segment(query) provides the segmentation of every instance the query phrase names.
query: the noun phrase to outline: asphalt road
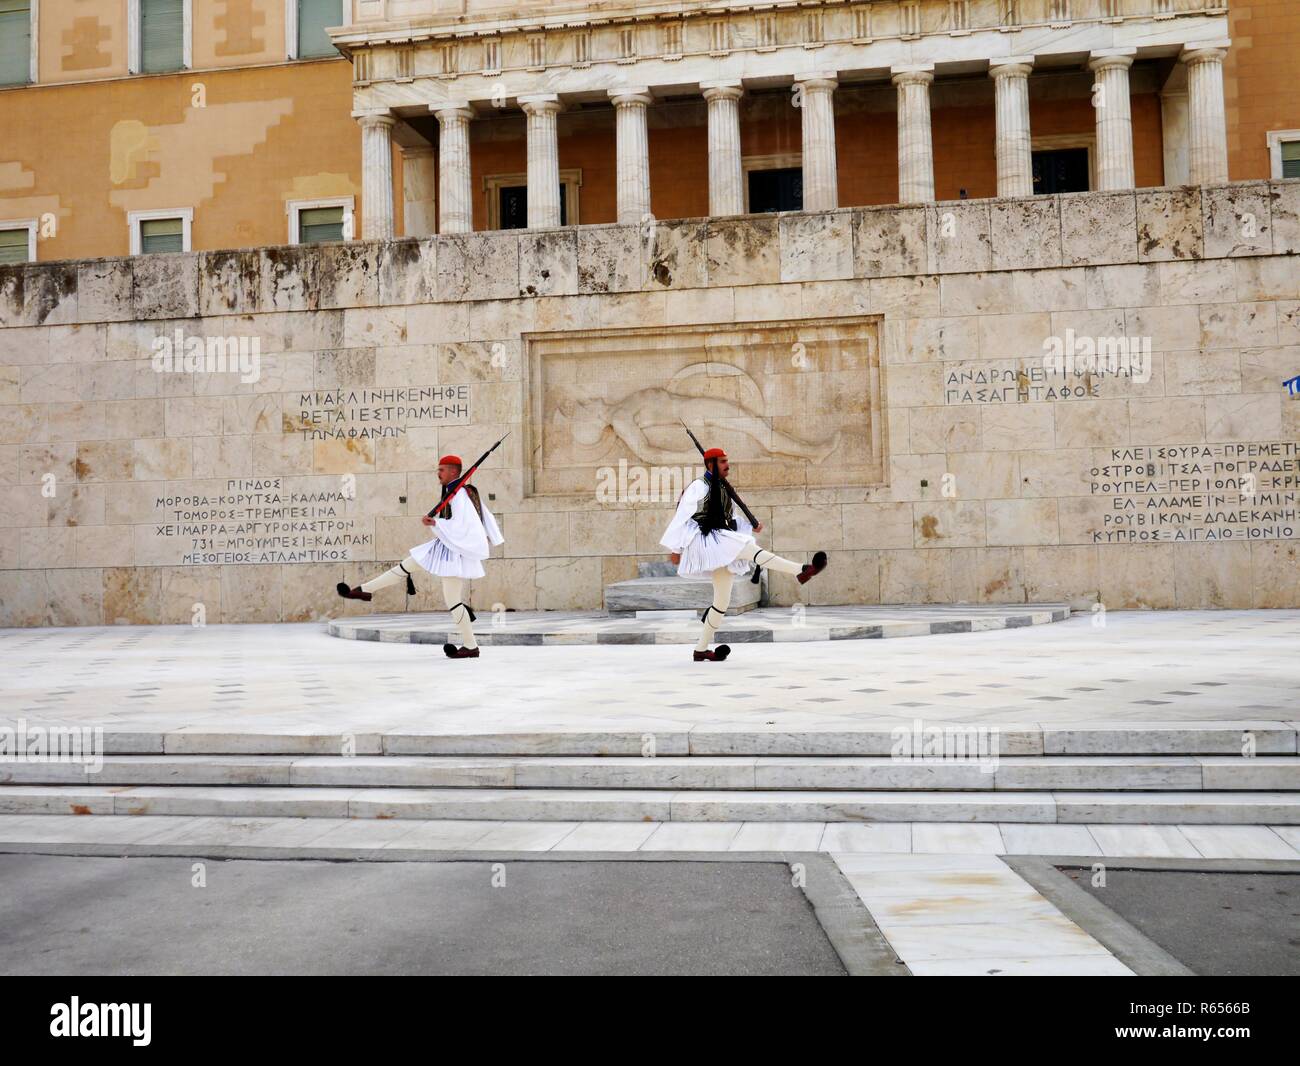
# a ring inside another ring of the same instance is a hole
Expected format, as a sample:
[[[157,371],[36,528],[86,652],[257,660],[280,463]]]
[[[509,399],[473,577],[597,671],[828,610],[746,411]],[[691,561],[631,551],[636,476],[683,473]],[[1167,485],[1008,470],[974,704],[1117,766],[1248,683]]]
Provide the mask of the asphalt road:
[[[1093,887],[1088,871],[1066,870],[1075,882],[1196,973],[1202,975],[1300,975],[1300,874],[1244,873],[1221,871],[1128,870],[1112,866],[1107,871],[1106,888]]]
[[[713,862],[508,861],[497,866],[487,862],[361,862],[202,860],[206,887],[195,887],[194,859],[116,858],[0,854],[0,975],[278,974],[633,974],[842,975],[845,971],[804,893],[791,885],[790,871],[781,863]]]

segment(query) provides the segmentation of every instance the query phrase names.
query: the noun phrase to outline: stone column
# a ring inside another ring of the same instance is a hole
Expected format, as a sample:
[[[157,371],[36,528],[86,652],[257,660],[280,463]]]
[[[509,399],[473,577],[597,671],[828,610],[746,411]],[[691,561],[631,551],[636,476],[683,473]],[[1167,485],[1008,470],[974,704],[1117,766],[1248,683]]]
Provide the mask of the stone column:
[[[616,127],[616,182],[617,222],[624,224],[639,224],[650,212],[650,199],[647,108],[653,99],[646,88],[628,88],[608,91],[615,109]]]
[[[519,102],[527,118],[527,218],[529,230],[560,227],[560,187],[556,117],[561,107],[558,96],[550,94],[519,97]]]
[[[1033,64],[1033,57],[1017,57],[992,61],[989,72],[995,83],[997,195],[1004,198],[1029,197],[1033,195],[1033,182],[1028,80]]]
[[[1190,164],[1188,155],[1189,133],[1189,100],[1186,88],[1179,90],[1166,88],[1160,95],[1162,125],[1162,149],[1164,169],[1164,186],[1181,186],[1190,182]]]
[[[808,212],[838,208],[837,166],[833,95],[838,84],[834,74],[829,72],[796,76],[795,83],[802,87],[802,160],[803,206]]]
[[[450,103],[443,105],[430,105],[439,122],[438,162],[439,166],[439,188],[438,192],[439,232],[443,234],[469,232],[473,230],[473,198],[471,176],[469,134],[468,124],[475,114],[467,103]]]
[[[394,237],[394,210],[392,160],[392,130],[396,120],[387,110],[353,112],[362,129],[362,236],[368,239],[387,239]]]
[[[1189,134],[1189,177],[1192,184],[1224,183],[1229,181],[1223,75],[1223,61],[1226,55],[1228,42],[1214,42],[1214,44],[1186,46],[1180,56],[1186,65],[1188,78]]]
[[[401,151],[403,183],[404,232],[406,236],[431,236],[436,230],[435,197],[435,177],[434,150],[432,145],[425,144],[416,146],[402,146]]]
[[[1129,74],[1136,52],[1134,48],[1106,50],[1092,53],[1088,66],[1096,75],[1093,92],[1093,103],[1096,116],[1096,139],[1098,187],[1101,191],[1129,190],[1135,187],[1135,179]]]
[[[707,103],[709,179],[709,213],[714,216],[743,214],[744,210],[743,170],[740,140],[738,104],[744,90],[739,82],[718,82],[714,83],[702,83],[703,96]]]
[[[933,65],[893,68],[892,80],[897,88],[898,159],[899,165],[899,203],[926,203],[935,200],[934,167],[929,91],[934,78]]]

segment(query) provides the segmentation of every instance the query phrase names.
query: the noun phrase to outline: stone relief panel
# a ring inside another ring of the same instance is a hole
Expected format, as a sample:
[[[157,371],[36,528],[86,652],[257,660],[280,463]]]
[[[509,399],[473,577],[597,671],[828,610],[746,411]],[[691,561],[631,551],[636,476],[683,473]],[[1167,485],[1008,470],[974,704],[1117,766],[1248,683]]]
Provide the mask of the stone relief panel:
[[[725,447],[737,469],[737,484],[766,488],[880,485],[884,472],[879,317],[850,317],[779,322],[525,334],[528,393],[529,492],[533,495],[587,495],[595,490],[606,471],[616,467],[682,468],[699,466],[699,455],[682,425],[688,425],[705,446]]]

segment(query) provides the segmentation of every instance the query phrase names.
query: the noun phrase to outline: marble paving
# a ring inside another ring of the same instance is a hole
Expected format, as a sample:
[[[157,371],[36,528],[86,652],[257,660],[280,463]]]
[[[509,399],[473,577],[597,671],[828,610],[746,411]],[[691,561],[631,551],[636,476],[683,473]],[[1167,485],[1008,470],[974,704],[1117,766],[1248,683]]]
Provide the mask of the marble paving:
[[[1017,628],[1063,621],[1071,615],[1067,604],[1014,605],[821,607],[761,608],[730,617],[717,634],[717,643],[800,642],[896,638]],[[481,645],[666,644],[694,644],[699,636],[698,611],[639,612],[635,618],[590,612],[534,612],[483,613],[474,629]],[[460,643],[444,612],[341,617],[326,624],[330,635],[346,639],[441,645],[449,640]]]
[[[1009,726],[1084,723],[1130,729],[1191,723],[1292,722],[1300,717],[1294,661],[1300,638],[1300,611],[1110,612],[1101,628],[1083,614],[1053,625],[929,636],[918,640],[805,642],[737,646],[728,663],[694,663],[680,645],[487,647],[479,660],[448,661],[437,647],[331,639],[319,623],[191,627],[99,627],[0,630],[0,722],[99,725],[109,732],[160,731],[267,733],[551,733],[768,729],[852,731],[923,721]]]

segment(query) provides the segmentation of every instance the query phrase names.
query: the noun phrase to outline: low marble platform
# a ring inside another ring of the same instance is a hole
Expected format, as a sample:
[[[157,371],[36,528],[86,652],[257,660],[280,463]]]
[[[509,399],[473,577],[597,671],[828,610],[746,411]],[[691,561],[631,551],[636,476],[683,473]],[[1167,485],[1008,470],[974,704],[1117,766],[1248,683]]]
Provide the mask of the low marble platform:
[[[728,618],[717,634],[717,643],[766,643],[874,639],[1003,630],[1064,621],[1070,617],[1070,606],[1059,603],[1013,605],[800,607],[762,608],[748,612],[741,621]],[[480,645],[682,644],[695,644],[700,632],[698,620],[667,610],[663,617],[621,616],[598,612],[527,612],[481,613],[474,628]],[[344,639],[440,645],[460,640],[444,612],[433,614],[406,613],[337,618],[327,624],[329,635]]]
[[[657,561],[638,563],[638,578],[612,583],[604,588],[605,609],[615,617],[643,616],[643,612],[689,611],[698,615],[713,602],[712,580],[709,576],[679,577],[674,563]],[[753,582],[749,574],[737,578],[733,585],[729,615],[744,614],[759,607],[766,581]]]

